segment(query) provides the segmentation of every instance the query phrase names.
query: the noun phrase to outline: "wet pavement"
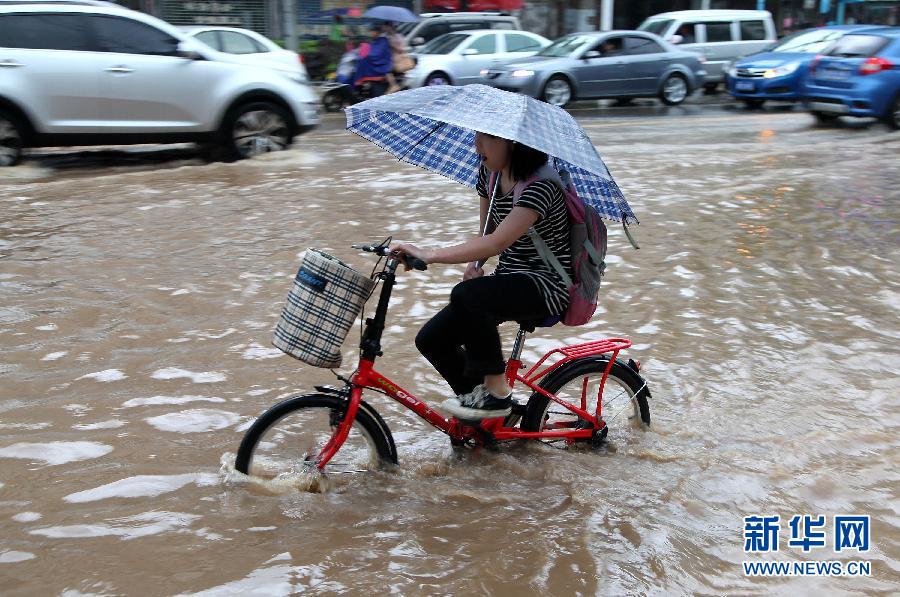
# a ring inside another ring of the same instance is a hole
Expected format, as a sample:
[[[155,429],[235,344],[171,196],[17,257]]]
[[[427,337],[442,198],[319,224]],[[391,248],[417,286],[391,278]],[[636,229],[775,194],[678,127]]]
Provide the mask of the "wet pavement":
[[[311,588],[323,593],[469,594],[896,594],[900,589],[899,352],[900,136],[877,124],[846,123],[823,129],[806,114],[779,105],[752,112],[714,99],[699,107],[574,108],[639,218],[640,251],[630,248],[620,227],[610,226],[610,254],[602,307],[590,326],[542,330],[526,344],[526,361],[559,344],[607,336],[629,336],[653,393],[651,430],[623,435],[613,428],[606,449],[565,451],[539,445],[503,446],[499,453],[453,454],[445,437],[379,395],[366,396],[395,433],[401,469],[367,476],[350,475],[325,494],[248,482],[229,467],[243,431],[267,405],[334,378],[282,355],[270,345],[271,332],[304,248],[319,247],[367,271],[373,262],[349,248],[351,242],[377,241],[387,236],[423,243],[458,243],[477,228],[477,204],[471,190],[398,161],[343,130],[342,115],[330,115],[290,151],[232,164],[205,164],[192,147],[40,152],[25,165],[0,172],[0,581],[3,594],[287,594]],[[411,345],[417,329],[444,303],[462,267],[440,266],[404,277],[396,289],[379,369],[424,400],[437,401],[448,391]],[[749,578],[742,573],[742,560],[869,560],[872,576],[864,578]],[[871,515],[871,551],[834,553],[831,519],[840,514]],[[744,554],[744,516],[782,516],[779,554]],[[826,515],[828,547],[809,552],[788,545],[788,521],[793,514]],[[347,363],[356,355],[354,331],[346,345]]]

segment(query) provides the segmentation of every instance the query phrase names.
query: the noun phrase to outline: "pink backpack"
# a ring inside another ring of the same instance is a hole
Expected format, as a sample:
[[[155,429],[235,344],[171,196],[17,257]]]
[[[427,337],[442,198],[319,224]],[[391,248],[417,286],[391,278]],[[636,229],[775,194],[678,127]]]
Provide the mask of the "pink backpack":
[[[596,310],[601,280],[605,270],[605,258],[607,250],[607,229],[596,210],[581,200],[567,172],[559,173],[547,163],[527,180],[516,182],[513,199],[514,205],[529,185],[539,180],[550,180],[557,184],[564,194],[570,225],[569,235],[574,279],[570,277],[559,261],[533,227],[527,232],[541,258],[558,273],[568,288],[569,304],[566,310],[561,316],[562,323],[569,326],[577,326],[589,322]],[[496,173],[491,173],[488,188],[496,191],[498,180]]]

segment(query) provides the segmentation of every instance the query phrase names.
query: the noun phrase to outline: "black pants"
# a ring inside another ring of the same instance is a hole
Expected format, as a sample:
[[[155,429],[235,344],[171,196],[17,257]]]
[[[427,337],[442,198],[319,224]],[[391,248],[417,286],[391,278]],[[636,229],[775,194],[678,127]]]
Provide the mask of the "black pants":
[[[466,393],[482,382],[485,375],[504,373],[506,368],[497,326],[501,322],[519,320],[542,320],[550,315],[544,300],[535,284],[527,275],[511,273],[486,276],[461,282],[451,292],[450,303],[425,324],[416,337],[416,346],[448,383],[456,394]]]

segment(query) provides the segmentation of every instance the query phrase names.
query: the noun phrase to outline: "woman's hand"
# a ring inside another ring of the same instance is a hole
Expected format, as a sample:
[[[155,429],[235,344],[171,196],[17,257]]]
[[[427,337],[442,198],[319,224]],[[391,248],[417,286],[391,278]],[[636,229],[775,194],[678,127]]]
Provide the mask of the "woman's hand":
[[[433,250],[423,249],[411,244],[405,243],[391,244],[391,253],[400,257],[404,257],[408,256],[420,259],[427,264],[431,263],[434,251]],[[403,259],[405,271],[412,269],[405,259]]]
[[[477,267],[475,262],[470,262],[467,266],[463,278],[464,281],[475,278],[481,277],[485,274],[481,267]]]

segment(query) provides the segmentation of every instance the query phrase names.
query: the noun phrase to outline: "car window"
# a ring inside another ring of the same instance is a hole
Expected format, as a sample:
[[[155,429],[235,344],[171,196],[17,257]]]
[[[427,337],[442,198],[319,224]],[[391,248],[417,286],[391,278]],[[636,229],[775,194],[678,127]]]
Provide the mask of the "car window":
[[[517,28],[513,22],[507,21],[496,21],[490,21],[490,29],[509,30],[516,30]]]
[[[462,32],[457,34],[446,34],[436,38],[419,49],[415,52],[422,54],[448,54],[470,37]]]
[[[537,54],[538,56],[553,57],[563,57],[568,56],[582,49],[589,44],[594,42],[595,37],[591,36],[577,35],[570,35],[558,39],[542,50]]]
[[[650,54],[661,53],[665,51],[658,43],[653,40],[647,38],[634,36],[629,36],[625,38],[624,49],[624,53],[629,55]]]
[[[753,21],[739,21],[741,40],[766,40],[765,22],[761,20],[755,20]]]
[[[90,20],[95,31],[100,51],[120,53],[152,55],[173,55],[178,45],[178,40],[166,33],[149,25],[129,19],[111,16],[99,15],[90,15]]]
[[[624,38],[620,37],[608,37],[603,40],[592,48],[594,50],[600,52],[602,56],[606,57],[622,55],[623,53],[623,46]]]
[[[73,50],[87,51],[92,49],[85,26],[85,20],[82,15],[70,14],[0,14],[0,47],[20,48],[24,49]]]
[[[492,54],[496,53],[496,34],[491,34],[487,35],[484,35],[474,40],[465,50],[476,50],[478,54]]]
[[[697,39],[696,34],[696,29],[694,24],[681,24],[675,32],[674,35],[679,35],[682,37],[681,44],[691,44],[696,43]]]
[[[802,31],[785,38],[770,51],[777,52],[788,52],[819,53],[825,49],[828,45],[842,36],[844,32],[837,30],[816,29],[816,30]]]
[[[506,33],[505,36],[507,52],[528,52],[540,50],[541,45],[537,40],[525,35],[513,33]]]
[[[706,22],[706,42],[727,42],[732,41],[731,22]]]
[[[889,39],[874,35],[864,35],[848,34],[839,39],[825,54],[837,57],[865,57],[872,56],[889,43]]]
[[[424,26],[416,36],[417,37],[422,37],[426,43],[450,31],[448,23],[431,23]]]
[[[664,35],[674,21],[671,19],[653,19],[644,21],[638,28],[638,30],[650,32],[660,36]]]
[[[218,32],[214,31],[207,31],[199,33],[194,37],[202,42],[219,51],[222,51],[222,47],[218,36]]]
[[[486,22],[460,21],[451,21],[449,24],[449,29],[451,32],[456,31],[470,30],[477,29],[485,29],[490,28]]]
[[[260,53],[266,51],[254,40],[248,36],[237,32],[229,31],[220,31],[222,43],[222,51],[233,54],[247,54]]]

